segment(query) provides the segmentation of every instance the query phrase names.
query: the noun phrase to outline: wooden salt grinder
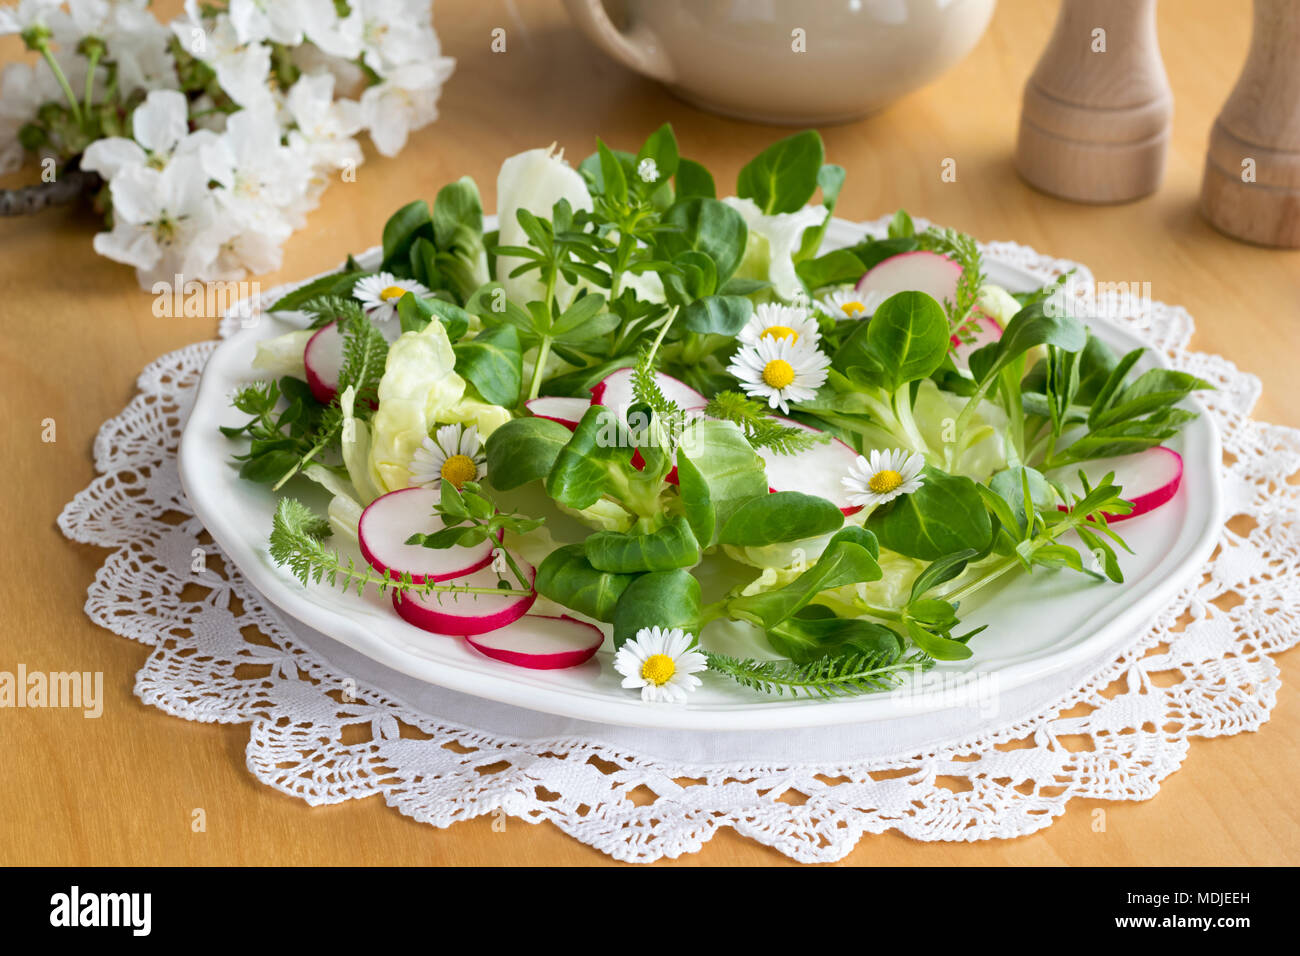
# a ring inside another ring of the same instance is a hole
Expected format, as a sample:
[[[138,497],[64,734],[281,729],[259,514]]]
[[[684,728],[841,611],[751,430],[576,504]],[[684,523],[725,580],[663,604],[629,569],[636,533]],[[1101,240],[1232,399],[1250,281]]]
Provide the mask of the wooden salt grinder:
[[[1232,236],[1262,245],[1300,248],[1300,0],[1255,0],[1251,45],[1242,73],[1211,130],[1201,195],[1201,211],[1214,226]]]
[[[1053,34],[1025,88],[1016,158],[1017,170],[1033,186],[1062,198],[1089,203],[1127,202],[1155,191],[1162,178],[1173,110],[1172,97],[1157,43],[1155,0],[1063,0]]]

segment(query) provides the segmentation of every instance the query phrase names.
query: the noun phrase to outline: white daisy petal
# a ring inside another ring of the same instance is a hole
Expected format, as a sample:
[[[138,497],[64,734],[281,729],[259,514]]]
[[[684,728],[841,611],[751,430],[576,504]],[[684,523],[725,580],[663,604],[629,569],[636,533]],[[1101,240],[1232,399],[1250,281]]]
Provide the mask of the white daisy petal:
[[[420,447],[416,449],[409,467],[410,475],[410,485],[428,487],[437,490],[441,487],[441,472],[447,457],[445,453],[433,439],[426,437]]]
[[[474,457],[478,455],[481,447],[481,441],[478,434],[477,426],[471,425],[463,430],[459,438],[458,449],[459,453],[470,457]]]
[[[865,320],[871,317],[887,296],[878,292],[861,292],[852,286],[847,286],[833,291],[819,299],[816,304],[819,311],[838,321],[849,319]]]
[[[794,344],[816,346],[820,339],[820,331],[816,321],[804,308],[776,303],[765,303],[757,306],[753,315],[737,336],[743,344],[755,345],[762,339],[788,339]]]

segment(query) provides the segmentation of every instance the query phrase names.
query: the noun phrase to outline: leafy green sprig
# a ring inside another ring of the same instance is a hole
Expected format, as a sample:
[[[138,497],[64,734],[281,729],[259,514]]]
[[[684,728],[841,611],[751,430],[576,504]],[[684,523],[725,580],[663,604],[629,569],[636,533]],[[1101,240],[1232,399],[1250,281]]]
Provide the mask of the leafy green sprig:
[[[230,399],[234,408],[253,417],[242,426],[221,426],[221,432],[229,438],[246,437],[250,440],[248,451],[232,457],[240,463],[240,477],[257,483],[274,483],[314,447],[315,437],[322,426],[327,426],[327,409],[314,399],[307,384],[297,379],[287,376],[277,381],[264,381],[253,383],[238,390]]]
[[[586,243],[583,232],[574,229],[574,213],[568,201],[562,198],[553,205],[551,220],[543,219],[522,208],[517,211],[517,219],[529,240],[526,246],[497,246],[497,254],[517,257],[525,260],[509,273],[512,278],[536,271],[544,287],[543,299],[527,302],[526,309],[519,312],[505,311],[506,320],[518,323],[531,342],[537,345],[534,368],[527,396],[530,400],[539,396],[552,348],[564,359],[580,366],[585,365],[589,356],[582,350],[602,339],[618,324],[618,319],[606,310],[606,298],[602,293],[580,292],[563,308],[557,298],[560,279],[576,285],[580,278],[592,280],[605,274],[574,257],[575,251]]]
[[[416,583],[408,571],[394,577],[390,572],[379,572],[367,566],[360,567],[350,558],[345,558],[324,543],[331,532],[329,521],[295,498],[282,498],[277,507],[269,540],[269,551],[276,564],[287,569],[304,584],[323,583],[362,594],[366,587],[374,587],[382,594],[392,591],[425,595],[531,594],[531,586],[519,591],[509,587],[476,587],[427,581]]]
[[[762,660],[744,659],[703,651],[710,670],[727,677],[741,685],[768,694],[829,698],[852,696],[892,689],[900,685],[904,674],[925,672],[934,666],[934,659],[922,651],[905,652],[900,650],[893,653],[887,651],[835,657],[824,657],[803,663],[786,660]]]
[[[1195,412],[1176,406],[1194,391],[1212,389],[1213,385],[1187,372],[1155,367],[1129,380],[1130,372],[1145,350],[1139,347],[1118,359],[1098,340],[1090,337],[1084,349],[1072,356],[1050,347],[1046,359],[1034,370],[1033,383],[1043,391],[1034,394],[1033,412],[1043,419],[1037,431],[1041,433],[1028,455],[1044,472],[1092,459],[1131,454],[1164,443],[1197,416]]]
[[[1031,574],[1035,567],[1068,568],[1098,579],[1107,578],[1116,583],[1123,582],[1123,574],[1117,560],[1116,547],[1132,553],[1127,544],[1108,524],[1108,517],[1131,513],[1132,503],[1123,498],[1121,488],[1115,484],[1113,472],[1094,486],[1081,471],[1079,477],[1083,490],[1082,494],[1070,492],[1058,484],[1050,486],[1066,505],[1064,511],[1052,503],[1038,503],[1049,483],[1032,468],[1018,469],[1020,484],[1019,502],[1005,487],[1000,494],[991,487],[979,486],[979,492],[987,507],[999,524],[993,549],[1003,558],[984,568],[983,572],[944,597],[955,604],[1013,569],[1019,568]],[[1075,548],[1060,541],[1069,532],[1075,532],[1101,568],[1097,571]]]
[[[545,520],[512,513],[500,512],[478,483],[467,480],[459,489],[447,479],[441,482],[440,500],[434,511],[445,526],[437,532],[412,534],[404,543],[434,549],[444,549],[457,546],[471,547],[489,540],[499,543],[505,531],[517,534],[525,534],[541,526]],[[501,552],[516,579],[526,591],[533,587],[510,553],[502,547]]]

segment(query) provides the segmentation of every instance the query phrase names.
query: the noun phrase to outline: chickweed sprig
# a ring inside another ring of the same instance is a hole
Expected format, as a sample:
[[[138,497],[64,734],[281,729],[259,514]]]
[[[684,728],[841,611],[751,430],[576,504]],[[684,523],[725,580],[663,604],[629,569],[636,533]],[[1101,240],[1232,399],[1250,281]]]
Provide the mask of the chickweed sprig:
[[[467,481],[458,489],[450,481],[444,480],[441,485],[440,501],[434,510],[445,526],[437,532],[412,534],[404,543],[435,549],[444,549],[456,546],[472,547],[488,540],[499,542],[506,531],[516,534],[525,534],[541,526],[543,519],[499,511],[478,483]],[[531,589],[531,584],[508,551],[500,550],[515,577],[526,591]]]

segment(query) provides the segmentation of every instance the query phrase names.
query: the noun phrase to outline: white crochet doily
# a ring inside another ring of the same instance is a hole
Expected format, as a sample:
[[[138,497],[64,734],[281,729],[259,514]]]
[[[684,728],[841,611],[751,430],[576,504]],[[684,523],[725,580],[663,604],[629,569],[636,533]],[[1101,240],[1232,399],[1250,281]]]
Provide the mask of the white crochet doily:
[[[89,589],[86,610],[92,621],[152,648],[134,686],[140,700],[191,721],[250,724],[246,766],[260,781],[317,805],[380,794],[401,812],[439,827],[489,813],[552,824],[620,860],[643,862],[699,850],[720,827],[730,827],[799,861],[824,862],[844,858],[863,835],[893,828],[922,841],[1016,837],[1048,826],[1071,798],[1147,800],[1183,761],[1190,740],[1258,729],[1275,704],[1280,672],[1270,657],[1294,645],[1300,632],[1300,488],[1286,480],[1300,468],[1300,432],[1250,420],[1260,382],[1223,359],[1188,351],[1193,322],[1183,309],[1154,303],[1123,322],[1170,361],[1217,386],[1204,402],[1223,435],[1226,513],[1254,519],[1244,536],[1225,527],[1211,561],[1148,626],[1091,664],[1003,699],[996,718],[971,709],[877,725],[760,735],[647,731],[582,723],[470,698],[400,676],[281,616],[227,563],[190,510],[177,476],[176,449],[202,367],[217,343],[198,343],[158,359],[140,374],[138,396],[99,432],[93,452],[99,477],[63,510],[58,525],[69,538],[113,549]],[[985,253],[1047,279],[1074,268],[1084,310],[1095,304],[1089,270],[1012,243],[991,243]]]

